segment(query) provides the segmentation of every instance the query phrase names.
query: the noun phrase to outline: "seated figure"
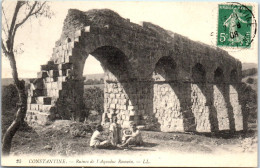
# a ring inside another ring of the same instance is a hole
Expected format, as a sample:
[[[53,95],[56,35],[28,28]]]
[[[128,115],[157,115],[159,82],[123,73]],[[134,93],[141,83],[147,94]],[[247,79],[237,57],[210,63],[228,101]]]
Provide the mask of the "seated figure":
[[[140,130],[137,129],[136,124],[132,123],[130,124],[130,128],[129,130],[125,130],[123,131],[122,144],[121,143],[120,147],[125,147],[129,145],[134,145],[132,146],[140,145],[138,146],[143,145],[143,142]]]
[[[98,125],[95,132],[93,134],[90,141],[90,146],[94,148],[107,148],[111,146],[111,145],[110,141],[105,139],[101,134],[102,130],[103,132],[103,127],[100,125]]]

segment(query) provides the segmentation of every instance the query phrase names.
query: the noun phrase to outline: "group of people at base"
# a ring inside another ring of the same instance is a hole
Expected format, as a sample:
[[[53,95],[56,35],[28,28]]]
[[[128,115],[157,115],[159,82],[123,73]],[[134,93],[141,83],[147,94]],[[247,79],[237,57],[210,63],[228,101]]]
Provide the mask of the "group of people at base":
[[[103,131],[103,127],[100,125],[97,126],[95,131],[92,136],[90,140],[90,146],[94,148],[97,148],[104,149],[113,147],[124,148],[131,146],[139,146],[143,145],[143,142],[140,130],[138,128],[137,130],[136,124],[132,122],[132,123],[129,124],[130,128],[122,131],[122,139],[121,136],[121,132],[117,123],[117,118],[113,118],[113,120],[111,124],[110,123],[109,134],[109,138],[104,138],[101,133]]]

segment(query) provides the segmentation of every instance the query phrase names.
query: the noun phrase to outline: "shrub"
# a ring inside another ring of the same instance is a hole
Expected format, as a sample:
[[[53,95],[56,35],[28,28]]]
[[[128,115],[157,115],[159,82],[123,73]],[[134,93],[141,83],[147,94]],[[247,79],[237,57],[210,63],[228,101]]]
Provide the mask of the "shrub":
[[[246,81],[248,84],[253,84],[254,83],[254,79],[249,77]]]
[[[87,133],[92,133],[93,131],[90,125],[89,125],[82,123],[75,122],[75,123],[70,124],[70,132],[71,136],[76,137],[83,137],[87,135]]]
[[[242,77],[252,76],[253,75],[257,74],[257,68],[250,68],[252,69],[247,69],[242,71]]]
[[[10,110],[16,107],[16,103],[17,103],[19,99],[17,90],[16,89],[15,85],[11,84],[7,86],[2,86],[2,110]]]

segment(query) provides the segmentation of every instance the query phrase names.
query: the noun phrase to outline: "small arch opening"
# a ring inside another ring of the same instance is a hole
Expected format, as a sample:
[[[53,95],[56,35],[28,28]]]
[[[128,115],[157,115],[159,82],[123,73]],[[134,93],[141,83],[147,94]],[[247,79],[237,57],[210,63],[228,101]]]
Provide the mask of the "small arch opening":
[[[214,74],[214,82],[218,84],[220,83],[224,83],[224,74],[222,69],[218,67],[215,71]]]
[[[202,64],[198,63],[192,68],[192,79],[194,83],[205,83],[206,81],[206,73],[205,69]]]
[[[130,77],[129,76],[130,71],[128,71],[130,65],[124,53],[119,49],[115,47],[109,46],[98,47],[94,52],[90,53],[100,62],[106,74],[108,71],[111,76],[106,80],[113,80],[124,81],[129,80]]]
[[[153,75],[153,79],[156,81],[173,81],[177,79],[176,63],[171,57],[167,56],[166,56],[164,57],[163,57],[156,63]]]

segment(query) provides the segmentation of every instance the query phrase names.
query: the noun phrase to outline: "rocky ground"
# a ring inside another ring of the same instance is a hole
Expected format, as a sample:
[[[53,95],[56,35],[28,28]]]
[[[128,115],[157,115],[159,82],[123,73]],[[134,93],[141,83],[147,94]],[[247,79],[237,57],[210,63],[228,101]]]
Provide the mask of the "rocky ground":
[[[13,155],[30,154],[45,154],[53,156],[72,156],[88,154],[105,154],[103,153],[112,154],[123,154],[148,153],[153,153],[163,151],[183,153],[213,154],[217,154],[221,152],[228,153],[253,153],[257,152],[257,133],[254,131],[249,131],[246,133],[237,133],[231,136],[227,134],[207,134],[178,133],[168,133],[148,131],[142,131],[143,140],[145,141],[145,145],[142,147],[134,147],[128,150],[118,149],[109,150],[93,149],[89,147],[89,143],[93,126],[75,123],[71,121],[62,120],[64,121],[56,121],[52,124],[44,127],[38,126],[34,129],[27,126],[24,126],[18,131],[13,140],[11,153]]]

